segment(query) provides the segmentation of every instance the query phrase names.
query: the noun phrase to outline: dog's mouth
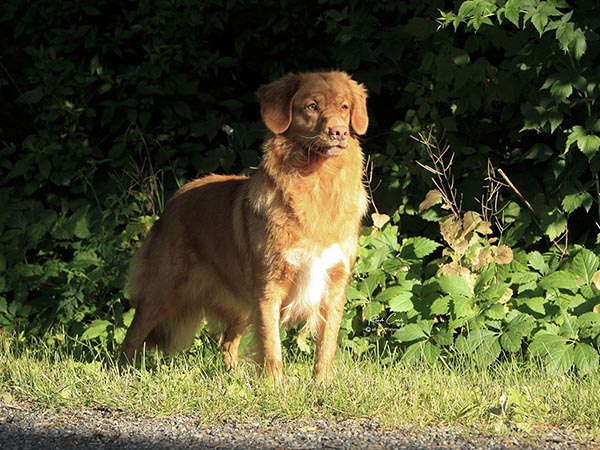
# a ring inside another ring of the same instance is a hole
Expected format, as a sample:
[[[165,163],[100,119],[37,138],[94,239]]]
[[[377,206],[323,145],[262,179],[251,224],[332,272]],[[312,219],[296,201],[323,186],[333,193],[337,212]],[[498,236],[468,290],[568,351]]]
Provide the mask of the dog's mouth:
[[[348,138],[340,139],[326,135],[320,134],[319,135],[308,137],[302,137],[301,141],[299,142],[306,152],[315,154],[327,158],[334,158],[340,156],[348,146],[349,142]]]
[[[336,157],[340,155],[344,150],[347,146],[347,144],[345,143],[339,143],[341,144],[333,145],[331,146],[322,150],[322,154],[323,154],[328,157]]]
[[[337,141],[333,142],[330,142],[319,145],[313,145],[309,146],[309,150],[318,154],[322,156],[329,157],[337,157],[347,148],[348,144],[347,140],[341,141]]]

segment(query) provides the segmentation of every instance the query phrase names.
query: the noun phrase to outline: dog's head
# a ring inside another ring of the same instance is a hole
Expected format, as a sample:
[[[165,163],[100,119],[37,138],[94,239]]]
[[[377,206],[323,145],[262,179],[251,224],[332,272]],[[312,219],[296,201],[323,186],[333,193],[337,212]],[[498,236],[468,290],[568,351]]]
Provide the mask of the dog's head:
[[[347,147],[349,139],[353,139],[355,135],[361,135],[366,132],[368,125],[368,116],[366,106],[366,88],[352,79],[345,72],[333,72],[289,74],[278,80],[259,88],[257,94],[263,120],[268,129],[275,135],[282,134],[311,151],[330,157],[337,156]]]

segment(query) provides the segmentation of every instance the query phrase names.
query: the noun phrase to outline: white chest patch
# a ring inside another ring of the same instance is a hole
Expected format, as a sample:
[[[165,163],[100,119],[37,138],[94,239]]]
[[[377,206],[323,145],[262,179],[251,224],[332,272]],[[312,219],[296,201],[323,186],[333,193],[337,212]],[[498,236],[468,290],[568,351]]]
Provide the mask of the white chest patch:
[[[320,303],[326,292],[329,279],[328,270],[341,262],[348,269],[348,263],[347,258],[337,243],[323,250],[320,254],[313,254],[304,249],[291,249],[286,254],[286,261],[298,269],[298,273],[293,287],[288,297],[282,316],[282,323],[299,321],[307,319],[311,322],[316,322]],[[315,323],[310,323],[310,327],[314,327]]]

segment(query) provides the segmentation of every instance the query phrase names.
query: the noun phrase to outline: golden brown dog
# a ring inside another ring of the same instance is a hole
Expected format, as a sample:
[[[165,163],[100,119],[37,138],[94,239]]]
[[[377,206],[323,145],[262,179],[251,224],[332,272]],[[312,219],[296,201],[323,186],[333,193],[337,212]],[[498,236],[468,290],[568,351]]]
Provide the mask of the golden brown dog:
[[[124,354],[131,360],[147,344],[175,352],[191,344],[202,317],[217,319],[223,327],[221,341],[226,367],[234,367],[238,361],[238,346],[243,335],[252,325],[258,346],[258,358],[268,374],[280,379],[283,373],[279,326],[306,321],[316,334],[315,380],[322,381],[330,375],[345,301],[345,290],[355,260],[360,222],[367,208],[367,198],[363,184],[363,156],[356,136],[365,134],[368,124],[365,89],[343,72],[291,74],[258,89],[257,96],[268,133],[263,146],[263,159],[257,172],[252,177],[211,175],[188,183],[171,198],[162,217],[154,226],[133,262],[129,280],[131,300],[136,312],[123,345]]]

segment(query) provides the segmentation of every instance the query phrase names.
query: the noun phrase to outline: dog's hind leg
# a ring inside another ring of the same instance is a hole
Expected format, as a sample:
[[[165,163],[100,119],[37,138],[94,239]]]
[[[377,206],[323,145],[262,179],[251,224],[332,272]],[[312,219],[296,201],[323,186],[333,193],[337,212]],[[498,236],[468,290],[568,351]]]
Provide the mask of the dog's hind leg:
[[[137,306],[134,318],[126,334],[122,347],[122,352],[127,362],[134,363],[136,355],[142,351],[144,343],[153,329],[161,322],[162,318],[161,314],[153,308],[148,308],[145,302],[141,299],[142,301],[136,301]]]
[[[248,328],[248,324],[246,320],[239,321],[228,323],[222,333],[219,342],[222,349],[225,366],[229,370],[236,368],[239,362],[239,357],[238,353],[241,340],[245,332]]]

